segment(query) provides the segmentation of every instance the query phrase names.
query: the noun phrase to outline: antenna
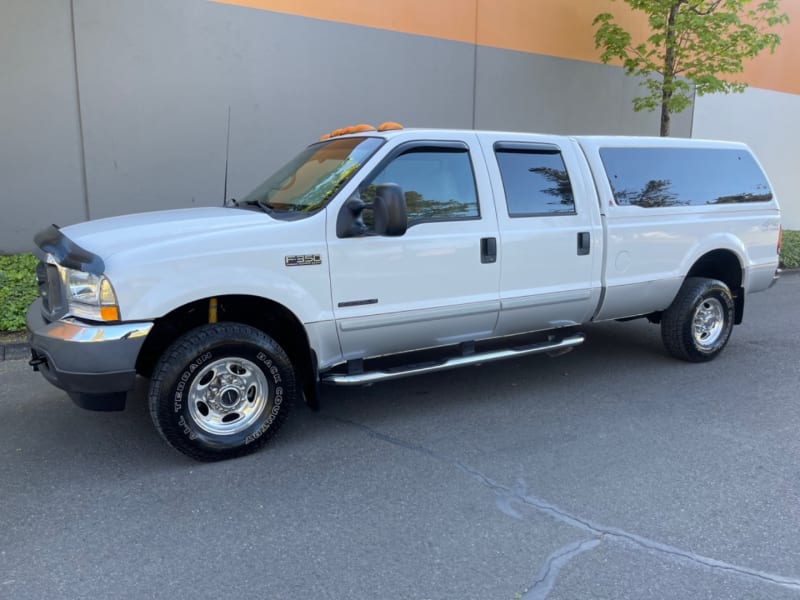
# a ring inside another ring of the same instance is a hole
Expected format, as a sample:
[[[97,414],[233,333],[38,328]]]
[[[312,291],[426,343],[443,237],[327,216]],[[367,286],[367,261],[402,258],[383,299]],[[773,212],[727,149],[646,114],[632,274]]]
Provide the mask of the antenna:
[[[223,207],[227,206],[227,192],[228,170],[229,145],[230,137],[231,108],[229,104],[228,108],[227,121],[226,153],[225,160],[224,187],[223,192]]]

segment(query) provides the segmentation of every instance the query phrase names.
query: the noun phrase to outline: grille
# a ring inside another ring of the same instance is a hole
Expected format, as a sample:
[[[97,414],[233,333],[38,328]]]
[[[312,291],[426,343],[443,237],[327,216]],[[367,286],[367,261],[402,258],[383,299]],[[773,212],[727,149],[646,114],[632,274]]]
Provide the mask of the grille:
[[[47,321],[51,321],[59,318],[68,312],[59,275],[58,268],[54,265],[43,262],[39,262],[36,269],[37,282],[39,294],[43,302],[43,315]]]

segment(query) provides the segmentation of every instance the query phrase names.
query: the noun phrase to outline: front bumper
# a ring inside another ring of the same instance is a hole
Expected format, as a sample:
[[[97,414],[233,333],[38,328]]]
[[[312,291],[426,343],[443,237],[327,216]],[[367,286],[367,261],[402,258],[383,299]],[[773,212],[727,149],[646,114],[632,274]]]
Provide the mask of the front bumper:
[[[92,410],[123,410],[125,405],[126,393],[133,389],[136,375],[135,366],[138,353],[154,323],[148,322],[109,324],[90,324],[77,319],[65,318],[47,324],[42,315],[42,302],[39,298],[30,307],[27,314],[27,324],[31,349],[33,358],[31,363],[53,385],[67,392],[77,405]]]

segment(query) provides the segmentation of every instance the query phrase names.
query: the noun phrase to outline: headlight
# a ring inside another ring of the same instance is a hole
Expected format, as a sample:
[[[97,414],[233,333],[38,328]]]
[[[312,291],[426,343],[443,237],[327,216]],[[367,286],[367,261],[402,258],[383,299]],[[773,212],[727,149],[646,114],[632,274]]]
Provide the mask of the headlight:
[[[98,276],[88,273],[63,267],[59,267],[69,308],[69,313],[75,316],[100,321],[114,321],[121,320],[116,296],[109,280],[104,276]]]

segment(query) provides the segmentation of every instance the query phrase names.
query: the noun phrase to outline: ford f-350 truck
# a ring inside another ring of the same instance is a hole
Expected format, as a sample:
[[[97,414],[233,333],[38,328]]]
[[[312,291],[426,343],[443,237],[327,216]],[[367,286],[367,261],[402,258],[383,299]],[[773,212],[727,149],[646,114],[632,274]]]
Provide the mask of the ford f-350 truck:
[[[748,295],[771,287],[778,275],[780,208],[762,168],[744,144],[678,139],[620,137],[569,137],[501,132],[408,129],[389,123],[377,128],[357,126],[333,132],[307,148],[241,200],[221,207],[143,213],[42,230],[35,239],[43,260],[37,270],[41,295],[27,313],[33,366],[83,408],[120,411],[137,375],[150,378],[149,406],[156,428],[169,444],[195,459],[216,460],[243,455],[262,447],[281,426],[295,398],[317,406],[318,384],[358,385],[526,354],[564,352],[583,342],[582,323],[645,317],[660,326],[666,351],[678,358],[699,363],[717,357],[742,317]]]

